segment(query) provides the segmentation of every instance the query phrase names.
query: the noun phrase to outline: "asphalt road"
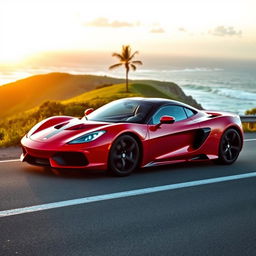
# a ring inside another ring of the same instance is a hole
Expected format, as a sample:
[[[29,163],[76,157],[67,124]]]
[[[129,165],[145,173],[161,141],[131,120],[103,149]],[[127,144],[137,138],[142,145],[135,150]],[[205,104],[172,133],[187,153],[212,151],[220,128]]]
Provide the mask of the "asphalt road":
[[[28,213],[21,212],[13,216],[0,217],[0,255],[119,255],[250,255],[256,255],[256,177],[164,191],[148,194],[102,201]],[[237,163],[230,166],[221,166],[210,163],[186,163],[139,170],[131,176],[123,178],[118,178],[107,176],[100,172],[68,171],[62,172],[52,171],[18,162],[0,162],[0,211],[61,201],[98,195],[104,195],[112,193],[199,180],[256,172],[256,140],[246,141]],[[256,139],[256,134],[246,134],[246,139]]]

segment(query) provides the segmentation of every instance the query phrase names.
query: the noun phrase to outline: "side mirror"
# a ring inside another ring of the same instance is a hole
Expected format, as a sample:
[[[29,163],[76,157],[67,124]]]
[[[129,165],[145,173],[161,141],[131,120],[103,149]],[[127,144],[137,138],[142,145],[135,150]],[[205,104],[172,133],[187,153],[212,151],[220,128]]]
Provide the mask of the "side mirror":
[[[175,122],[175,118],[171,116],[169,116],[165,115],[167,116],[162,116],[160,119],[160,124],[171,124]]]
[[[90,109],[86,109],[84,112],[85,117],[86,116],[93,112],[95,110],[92,108],[88,108]]]
[[[157,131],[155,130],[159,129],[162,124],[171,124],[175,122],[175,118],[174,117],[165,115],[166,116],[163,116],[160,118],[160,122],[157,124],[153,126],[150,127],[152,128],[149,128],[153,131]]]

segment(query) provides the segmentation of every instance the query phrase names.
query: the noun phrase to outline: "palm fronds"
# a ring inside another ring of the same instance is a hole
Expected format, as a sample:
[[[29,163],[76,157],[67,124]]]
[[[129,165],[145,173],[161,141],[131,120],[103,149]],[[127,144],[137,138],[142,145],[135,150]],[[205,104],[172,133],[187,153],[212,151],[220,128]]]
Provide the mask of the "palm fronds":
[[[117,68],[123,65],[125,66],[126,72],[126,92],[128,92],[128,74],[130,70],[130,67],[134,72],[137,68],[136,65],[142,65],[143,63],[139,60],[132,61],[135,55],[139,53],[140,52],[136,51],[133,53],[131,53],[131,47],[128,45],[123,45],[122,48],[121,53],[117,53],[115,52],[111,55],[114,57],[118,58],[119,61],[120,62],[110,66],[109,69],[110,70]]]

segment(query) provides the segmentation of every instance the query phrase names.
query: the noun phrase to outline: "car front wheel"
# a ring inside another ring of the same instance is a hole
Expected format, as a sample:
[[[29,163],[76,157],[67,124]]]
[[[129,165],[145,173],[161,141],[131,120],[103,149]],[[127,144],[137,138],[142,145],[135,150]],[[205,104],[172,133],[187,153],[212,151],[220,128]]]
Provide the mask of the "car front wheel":
[[[113,174],[117,176],[126,176],[130,174],[135,170],[138,165],[140,157],[140,151],[138,143],[132,136],[128,135],[122,135],[116,139],[113,144],[110,150],[109,157],[109,171]]]

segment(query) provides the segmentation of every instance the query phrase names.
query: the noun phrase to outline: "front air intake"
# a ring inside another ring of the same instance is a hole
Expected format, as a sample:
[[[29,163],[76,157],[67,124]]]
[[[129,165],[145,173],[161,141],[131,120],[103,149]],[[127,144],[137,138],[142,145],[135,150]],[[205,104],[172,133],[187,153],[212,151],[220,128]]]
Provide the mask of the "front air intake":
[[[30,155],[26,155],[25,159],[23,160],[30,164],[34,165],[43,166],[50,166],[50,164],[49,159],[45,158],[41,158],[32,156]]]
[[[58,165],[65,166],[85,166],[89,163],[88,162],[86,158],[83,153],[79,152],[57,152],[52,158]]]

